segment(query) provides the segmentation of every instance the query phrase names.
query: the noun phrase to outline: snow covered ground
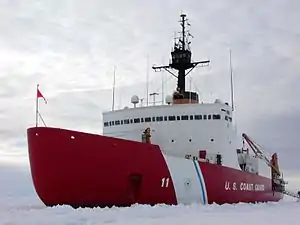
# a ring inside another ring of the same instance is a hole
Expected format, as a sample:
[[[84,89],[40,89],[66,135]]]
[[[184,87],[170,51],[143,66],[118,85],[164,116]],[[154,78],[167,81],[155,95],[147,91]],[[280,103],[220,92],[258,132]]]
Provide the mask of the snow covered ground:
[[[199,224],[208,225],[217,224],[244,225],[252,224],[257,225],[298,224],[298,214],[300,211],[300,202],[297,202],[293,199],[288,198],[278,203],[250,204],[222,205],[210,205],[204,206],[200,205],[178,206],[171,206],[159,205],[154,207],[139,205],[126,208],[93,208],[75,209],[65,206],[46,208],[36,196],[32,186],[30,175],[28,171],[24,171],[14,168],[4,167],[0,165],[0,200],[0,225],[13,225],[18,224],[27,225],[78,225],[113,224],[157,224],[171,224],[175,225],[180,224]]]
[[[161,205],[153,207],[138,205],[126,208],[109,208],[79,209],[76,210],[66,206],[50,208],[46,208],[34,199],[26,199],[26,201],[18,199],[12,199],[14,203],[1,201],[0,214],[0,224],[10,225],[15,224],[41,225],[44,224],[58,225],[63,224],[70,225],[84,224],[88,225],[97,224],[172,224],[203,224],[207,225],[216,224],[227,224],[234,225],[249,224],[262,225],[293,224],[297,224],[298,214],[300,211],[300,202],[285,201],[277,203],[255,204],[257,205],[248,204],[226,205],[221,206],[217,205],[213,205],[203,206],[199,205],[181,206],[169,206]]]

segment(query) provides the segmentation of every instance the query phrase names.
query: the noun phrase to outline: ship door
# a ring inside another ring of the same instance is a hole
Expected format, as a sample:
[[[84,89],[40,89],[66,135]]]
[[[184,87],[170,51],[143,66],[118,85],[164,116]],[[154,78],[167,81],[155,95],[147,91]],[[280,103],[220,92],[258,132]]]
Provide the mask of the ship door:
[[[142,175],[140,174],[130,174],[129,177],[129,187],[130,201],[134,204],[139,202],[139,197],[142,181]]]

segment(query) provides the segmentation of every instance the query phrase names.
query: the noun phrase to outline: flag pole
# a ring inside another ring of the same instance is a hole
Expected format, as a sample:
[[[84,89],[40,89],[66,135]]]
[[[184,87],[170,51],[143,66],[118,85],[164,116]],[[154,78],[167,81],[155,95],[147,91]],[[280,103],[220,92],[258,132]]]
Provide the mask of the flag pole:
[[[115,78],[116,68],[114,65],[113,83],[113,91],[112,96],[113,94],[112,99],[113,97],[112,102],[112,111],[114,111],[115,99]]]
[[[37,95],[38,91],[39,84],[37,84],[36,97],[36,128],[38,125],[38,93]]]

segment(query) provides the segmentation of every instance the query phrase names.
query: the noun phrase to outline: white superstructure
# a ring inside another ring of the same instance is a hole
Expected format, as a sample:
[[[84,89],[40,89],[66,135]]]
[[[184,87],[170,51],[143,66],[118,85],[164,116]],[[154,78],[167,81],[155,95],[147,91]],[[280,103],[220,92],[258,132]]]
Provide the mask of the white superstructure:
[[[103,134],[107,136],[116,137],[129,140],[142,141],[142,136],[145,129],[149,127],[151,131],[151,143],[159,145],[164,153],[185,157],[189,155],[199,157],[199,151],[204,150],[207,152],[207,158],[212,162],[216,161],[216,155],[220,154],[223,165],[227,165],[231,167],[239,167],[237,157],[236,150],[239,146],[233,131],[232,120],[232,110],[226,103],[217,103],[189,104],[175,104],[156,106],[129,108],[104,113],[103,116],[104,125]]]

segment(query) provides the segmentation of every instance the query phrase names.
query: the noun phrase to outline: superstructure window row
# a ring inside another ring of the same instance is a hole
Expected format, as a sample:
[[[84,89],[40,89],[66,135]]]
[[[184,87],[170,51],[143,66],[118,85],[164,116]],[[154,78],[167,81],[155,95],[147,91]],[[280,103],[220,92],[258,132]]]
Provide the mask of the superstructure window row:
[[[220,120],[221,118],[220,114],[216,114],[210,115],[212,114],[205,115],[207,114],[202,115],[198,114],[200,115],[183,115],[173,116],[175,115],[169,116],[162,116],[146,117],[129,119],[119,120],[104,122],[104,127],[119,125],[136,123],[153,122],[171,121],[190,120]],[[227,116],[225,116],[225,120],[232,122],[231,121],[231,117]]]

